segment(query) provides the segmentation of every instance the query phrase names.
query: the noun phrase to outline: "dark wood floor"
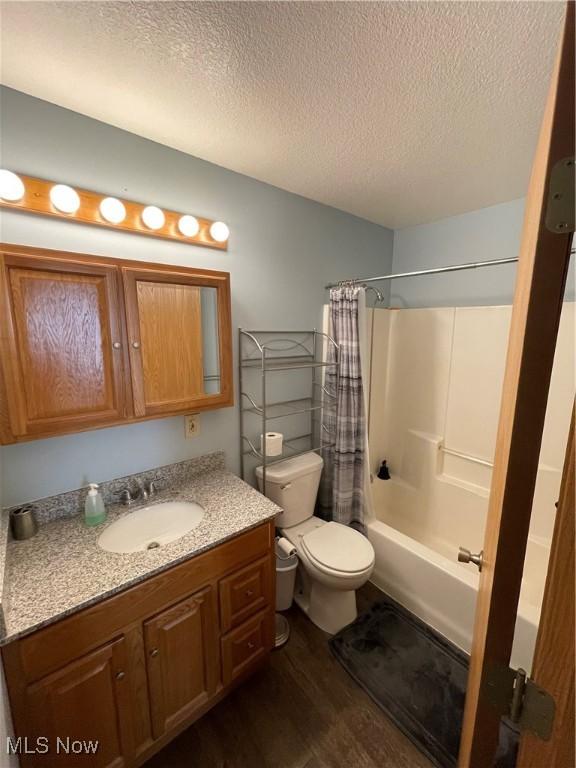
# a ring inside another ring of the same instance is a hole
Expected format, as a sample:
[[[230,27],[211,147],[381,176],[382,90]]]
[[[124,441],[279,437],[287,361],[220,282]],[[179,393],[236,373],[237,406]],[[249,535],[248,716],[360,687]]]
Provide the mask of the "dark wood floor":
[[[299,609],[294,608],[287,614],[292,628],[288,644],[273,653],[269,665],[250,679],[146,764],[146,768],[430,768],[431,764],[404,736],[342,668],[329,651],[326,635],[309,621]],[[366,584],[359,597],[359,609],[363,608],[377,596],[376,589]]]

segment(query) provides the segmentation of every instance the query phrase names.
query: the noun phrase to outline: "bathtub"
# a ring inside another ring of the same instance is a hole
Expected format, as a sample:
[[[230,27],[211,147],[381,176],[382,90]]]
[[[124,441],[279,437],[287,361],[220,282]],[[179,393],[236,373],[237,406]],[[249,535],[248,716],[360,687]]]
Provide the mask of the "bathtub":
[[[471,566],[464,566],[450,560],[442,554],[379,520],[373,519],[367,523],[368,536],[375,550],[375,568],[370,581],[464,651],[470,653],[472,641],[475,606],[480,574],[471,570]],[[530,673],[539,619],[539,607],[521,598],[517,618],[511,664],[515,667],[522,667]],[[529,594],[530,590],[522,589]]]

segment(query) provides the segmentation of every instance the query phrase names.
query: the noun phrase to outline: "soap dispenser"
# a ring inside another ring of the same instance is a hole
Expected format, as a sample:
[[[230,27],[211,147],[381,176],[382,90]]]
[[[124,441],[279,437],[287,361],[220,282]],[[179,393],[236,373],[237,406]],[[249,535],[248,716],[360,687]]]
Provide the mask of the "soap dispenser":
[[[388,480],[390,479],[390,475],[389,470],[387,466],[387,461],[383,460],[377,476],[380,479],[384,480]]]
[[[89,483],[90,488],[85,501],[85,523],[89,526],[95,526],[103,523],[106,519],[106,512],[103,500],[98,490],[98,485],[94,483]]]

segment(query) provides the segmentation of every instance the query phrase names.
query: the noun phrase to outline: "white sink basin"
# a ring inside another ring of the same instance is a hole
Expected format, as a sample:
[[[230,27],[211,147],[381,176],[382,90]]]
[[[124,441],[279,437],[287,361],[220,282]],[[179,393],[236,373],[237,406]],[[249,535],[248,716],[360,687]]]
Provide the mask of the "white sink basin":
[[[203,507],[194,502],[166,502],[144,507],[127,514],[108,526],[99,537],[97,542],[100,548],[110,552],[123,553],[129,553],[151,549],[173,542],[198,526],[205,513]]]

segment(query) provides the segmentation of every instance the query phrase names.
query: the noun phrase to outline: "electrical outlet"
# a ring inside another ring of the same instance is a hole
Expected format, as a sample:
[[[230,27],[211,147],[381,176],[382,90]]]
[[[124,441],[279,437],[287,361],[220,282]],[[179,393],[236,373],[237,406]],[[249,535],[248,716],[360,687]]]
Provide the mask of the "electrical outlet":
[[[189,439],[195,437],[199,434],[200,430],[200,414],[190,414],[185,416],[185,435],[186,439]]]

